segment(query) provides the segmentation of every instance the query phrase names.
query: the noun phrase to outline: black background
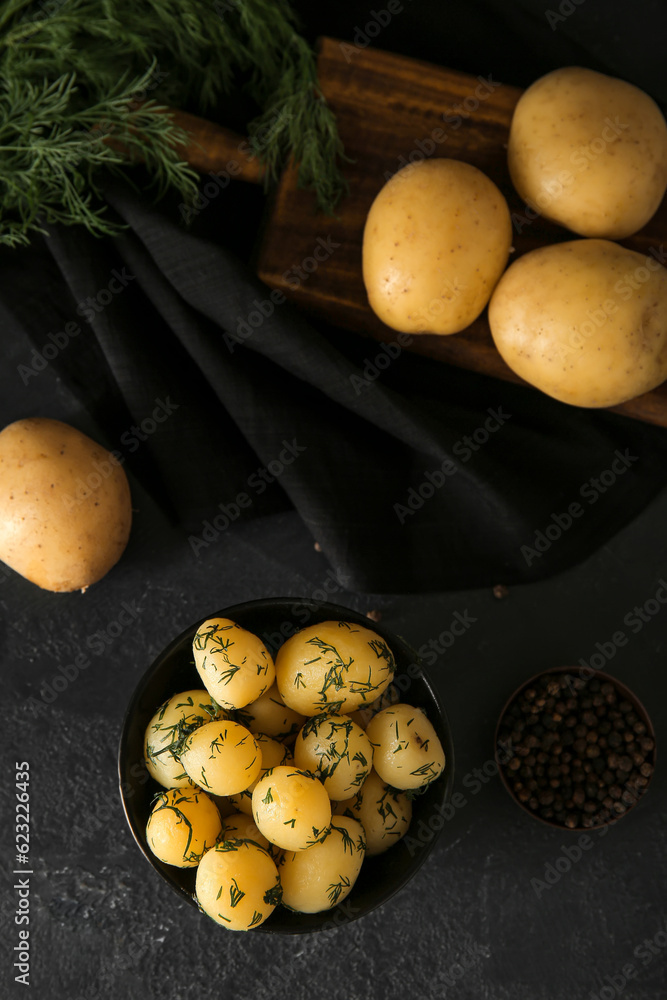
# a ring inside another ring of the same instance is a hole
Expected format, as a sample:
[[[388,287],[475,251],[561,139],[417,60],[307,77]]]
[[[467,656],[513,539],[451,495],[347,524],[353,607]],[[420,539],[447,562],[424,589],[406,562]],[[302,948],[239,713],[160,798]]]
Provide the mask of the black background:
[[[667,992],[667,947],[647,961],[642,942],[666,928],[667,847],[664,769],[660,763],[647,800],[603,837],[592,834],[593,847],[539,898],[531,884],[577,840],[534,822],[515,807],[495,777],[481,785],[473,773],[491,759],[495,718],[512,688],[536,671],[589,658],[621,628],[630,639],[608,662],[608,670],[627,683],[650,709],[660,744],[667,727],[664,660],[667,620],[663,609],[634,634],[624,618],[654,596],[667,572],[666,497],[663,492],[629,525],[580,565],[543,582],[515,587],[500,601],[487,589],[417,595],[360,594],[343,589],[297,515],[287,511],[232,527],[195,559],[186,538],[132,476],[135,522],[129,548],[117,568],[85,595],[49,595],[7,571],[0,584],[2,663],[7,683],[2,704],[3,815],[13,816],[14,759],[30,761],[32,818],[31,979],[35,996],[62,998],[281,998],[452,997],[541,1000],[585,999],[624,977],[631,963],[638,973],[621,991],[630,1000],[657,1000]],[[449,712],[457,754],[457,787],[467,802],[444,827],[430,861],[400,895],[358,924],[320,935],[291,938],[226,933],[177,899],[142,859],[124,823],[118,796],[115,760],[122,714],[136,682],[156,654],[190,622],[224,606],[269,595],[317,596],[322,589],[339,604],[382,611],[384,622],[418,648],[441,635],[458,612],[476,620],[430,670]],[[381,47],[524,86],[551,68],[573,62],[622,75],[667,101],[663,53],[665,5],[661,3],[612,4],[586,0],[552,31],[543,12],[557,4],[433,3],[411,0],[373,43]],[[308,31],[350,39],[383,4],[301,4]],[[50,367],[31,385],[31,411],[90,428],[90,417]],[[13,834],[3,823],[2,979],[8,995],[20,995],[10,967],[18,930],[13,923]],[[14,331],[4,338],[0,414],[3,424],[25,414],[26,391],[15,371],[31,347]],[[245,225],[225,229],[223,205],[201,223],[250,255],[261,213],[261,194],[246,187],[232,196],[245,209]],[[81,650],[89,654],[90,665],[48,704],[50,684]],[[98,636],[116,621],[124,601],[136,610],[136,622],[109,642]],[[36,268],[30,275],[38,295],[40,276]]]

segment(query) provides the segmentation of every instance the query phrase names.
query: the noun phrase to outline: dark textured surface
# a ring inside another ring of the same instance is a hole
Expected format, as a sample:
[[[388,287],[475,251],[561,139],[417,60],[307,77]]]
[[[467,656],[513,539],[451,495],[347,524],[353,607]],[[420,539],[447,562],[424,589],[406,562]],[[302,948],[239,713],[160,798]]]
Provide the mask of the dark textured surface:
[[[657,1000],[666,994],[667,948],[645,965],[633,950],[665,928],[667,868],[665,777],[660,762],[650,793],[629,817],[603,835],[593,834],[591,850],[539,898],[531,885],[577,838],[542,826],[517,810],[495,776],[482,786],[472,773],[491,758],[494,723],[508,692],[534,671],[587,658],[622,625],[625,615],[653,595],[667,570],[666,495],[608,547],[576,570],[545,583],[512,590],[502,601],[487,591],[382,600],[336,591],[331,598],[359,609],[382,608],[384,623],[418,646],[441,635],[456,611],[477,619],[430,670],[449,712],[457,754],[457,789],[467,801],[446,826],[434,853],[413,882],[388,904],[355,925],[297,939],[227,933],[178,900],[141,857],[124,822],[117,791],[115,759],[122,713],[137,679],[160,648],[191,621],[217,607],[266,595],[311,595],[332,578],[296,519],[287,514],[228,534],[197,563],[182,540],[160,532],[165,560],[157,559],[147,527],[156,514],[139,497],[136,536],[122,564],[85,595],[47,595],[13,576],[2,585],[2,659],[8,686],[2,741],[7,778],[3,783],[3,807],[11,805],[13,758],[30,760],[33,817],[31,927],[33,990],[37,997],[213,998],[224,995],[250,1000],[312,996],[314,978],[319,998],[401,997],[409,980],[413,996],[568,1000],[599,989],[631,961],[640,972],[623,992],[629,1000]],[[660,744],[667,730],[664,665],[667,612],[664,608],[615,655],[609,670],[630,685],[651,711]],[[93,634],[114,621],[123,600],[136,606],[140,617],[34,718],[30,703]],[[16,929],[6,906],[1,941],[6,956],[16,943]],[[13,858],[9,837],[4,837],[3,861]]]
[[[85,595],[48,595],[12,574],[0,573],[0,656],[6,685],[2,702],[2,883],[0,996],[21,996],[11,969],[17,937],[13,875],[14,760],[30,761],[32,818],[30,939],[32,996],[46,1000],[188,1000],[227,997],[237,1000],[349,1000],[458,997],[474,1000],[568,1000],[620,994],[628,1000],[662,1000],[667,994],[667,781],[662,763],[667,722],[667,606],[634,633],[623,618],[654,595],[667,571],[667,495],[663,494],[630,526],[588,561],[550,581],[513,589],[504,600],[489,591],[375,598],[344,591],[296,517],[284,514],[225,532],[198,557],[132,480],[136,527],[120,566]],[[412,883],[381,909],[352,926],[294,939],[226,933],[177,898],[145,862],[125,825],[117,790],[116,753],[122,715],[135,683],[157,652],[188,624],[214,608],[274,594],[310,597],[323,589],[331,600],[362,610],[381,608],[384,623],[418,647],[438,638],[458,612],[476,619],[430,669],[451,720],[457,755],[456,789],[466,801],[446,824],[433,855]],[[649,794],[629,817],[603,835],[592,834],[590,850],[539,897],[531,884],[578,839],[534,822],[518,810],[495,777],[483,784],[473,773],[492,758],[494,722],[507,696],[525,677],[552,666],[586,660],[620,628],[630,637],[607,667],[634,690],[651,713],[658,737],[658,768]],[[625,38],[648,37],[640,29],[665,6],[643,2],[619,20],[594,0],[587,0],[558,31],[533,42],[546,4],[479,4],[487,31],[472,37],[467,3],[439,5],[415,2],[388,27],[377,44],[476,73],[493,67],[499,77],[523,85],[552,65],[584,59],[575,32],[613,41],[596,67],[630,75],[645,61]],[[29,345],[4,343],[1,412],[4,424],[21,411],[62,417],[94,434],[96,429],[48,368],[25,392],[15,372]],[[369,5],[324,6],[311,30],[346,37],[368,19]],[[55,677],[83,649],[91,664],[50,703],[34,710]],[[136,622],[107,644],[94,635],[116,621],[124,601],[137,609]],[[629,963],[637,976],[622,984]],[[641,943],[659,937],[653,953]]]

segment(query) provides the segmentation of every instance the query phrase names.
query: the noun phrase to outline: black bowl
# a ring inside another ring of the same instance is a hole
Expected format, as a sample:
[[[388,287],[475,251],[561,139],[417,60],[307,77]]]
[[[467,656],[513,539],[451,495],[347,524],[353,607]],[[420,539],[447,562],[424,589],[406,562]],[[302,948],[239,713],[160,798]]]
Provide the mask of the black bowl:
[[[405,641],[360,613],[337,605],[293,598],[271,598],[249,602],[215,612],[195,623],[169,644],[142,677],[129,703],[121,733],[118,762],[121,799],[127,820],[136,842],[150,864],[181,897],[193,906],[196,869],[181,869],[165,864],[155,857],[147,846],[145,831],[154,793],[163,790],[148,774],[143,761],[143,743],[146,727],[158,707],[175,693],[202,685],[192,658],[192,639],[201,622],[214,615],[231,619],[260,636],[274,655],[284,639],[305,626],[328,620],[346,620],[371,628],[385,640],[393,651],[397,665],[394,683],[396,698],[425,710],[441,741],[446,755],[446,770],[414,800],[412,824],[405,837],[382,855],[366,859],[354,888],[346,900],[333,909],[313,914],[296,913],[279,906],[253,933],[307,933],[334,927],[361,917],[385,902],[411,879],[427,858],[443,825],[440,811],[451,795],[454,777],[454,753],[446,714],[438,696],[419,664],[417,655]]]

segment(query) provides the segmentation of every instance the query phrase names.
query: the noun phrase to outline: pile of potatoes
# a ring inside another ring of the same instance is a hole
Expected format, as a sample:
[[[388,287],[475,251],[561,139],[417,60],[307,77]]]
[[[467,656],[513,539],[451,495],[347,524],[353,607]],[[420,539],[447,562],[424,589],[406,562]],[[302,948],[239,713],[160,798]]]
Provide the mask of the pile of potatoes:
[[[304,628],[282,644],[275,661],[259,638],[227,618],[210,618],[198,628],[193,643],[194,664],[205,687],[177,693],[156,711],[145,732],[144,755],[149,773],[165,790],[156,797],[147,823],[146,838],[150,850],[164,863],[184,868],[196,866],[196,899],[202,911],[230,930],[247,930],[262,924],[280,903],[297,912],[316,913],[342,903],[354,886],[365,857],[382,853],[403,838],[411,821],[411,795],[435,781],[445,767],[445,753],[434,729],[422,709],[391,701],[395,660],[385,641],[370,629],[344,621],[328,621]]]
[[[631,84],[587,69],[572,66],[549,73],[526,90],[515,107],[508,143],[508,167],[515,188],[530,209],[584,237],[527,252],[505,271],[512,245],[512,218],[502,193],[483,172],[466,163],[450,159],[423,160],[403,167],[381,189],[369,211],[363,240],[363,276],[371,307],[385,324],[404,333],[454,334],[467,328],[489,303],[489,323],[496,347],[510,368],[528,382],[560,401],[584,407],[613,406],[654,388],[667,378],[667,272],[658,253],[646,257],[612,242],[635,233],[651,219],[667,190],[667,123],[653,99]]]

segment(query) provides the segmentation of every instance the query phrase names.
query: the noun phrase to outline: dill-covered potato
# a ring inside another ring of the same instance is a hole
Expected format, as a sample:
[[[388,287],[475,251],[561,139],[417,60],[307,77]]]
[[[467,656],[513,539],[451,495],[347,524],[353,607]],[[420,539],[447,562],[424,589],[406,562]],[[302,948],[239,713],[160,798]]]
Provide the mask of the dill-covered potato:
[[[315,774],[322,782],[330,798],[336,800],[345,798],[359,788],[371,769],[373,749],[367,736],[361,727],[346,716],[321,714],[312,718],[301,729],[294,746],[294,759],[296,766]]]
[[[198,868],[196,878],[196,898],[202,910],[215,921],[230,930],[245,931],[260,925],[267,919],[281,900],[281,883],[276,865],[266,850],[249,840],[222,840],[204,855]]]
[[[211,618],[199,626],[193,641],[193,652],[195,665],[205,687],[218,704],[227,709],[236,709],[244,707],[254,701],[270,688],[275,678],[275,670],[272,657],[260,639],[229,619]]]
[[[222,839],[229,840],[251,840],[270,853],[270,845],[267,839],[259,830],[252,817],[243,812],[238,812],[228,816],[223,820]]]
[[[385,689],[392,679],[395,669],[394,657],[386,642],[376,633],[360,625],[341,621],[327,621],[303,629],[288,639],[279,650],[276,659],[276,681],[285,705],[309,717],[323,712],[347,713],[375,700]]]
[[[400,840],[408,830],[412,816],[412,803],[406,793],[393,788],[381,779],[374,769],[372,770],[361,787],[353,797],[337,804],[336,811],[354,817],[360,821],[364,829],[366,840],[366,854],[370,857],[384,852]]]
[[[280,765],[292,765],[293,761],[288,748],[283,744],[263,734],[259,733],[254,735],[255,740],[261,751],[262,765],[258,777],[245,789],[241,792],[230,796],[230,801],[235,808],[252,817],[252,794],[255,786],[266,771]]]
[[[284,905],[299,912],[314,913],[330,909],[344,900],[353,888],[360,871],[365,854],[365,839],[362,824],[357,820],[343,815],[336,815],[332,818],[330,831],[322,841],[304,851],[286,853],[281,862],[280,871]]]
[[[297,734],[305,722],[306,718],[285,705],[275,682],[264,694],[238,712],[237,720],[247,727],[253,734],[262,733],[288,745],[294,742]]]
[[[374,767],[381,779],[397,789],[411,789],[423,787],[439,776],[445,765],[445,754],[441,743],[433,727],[423,710],[404,703],[399,703],[374,715],[367,727],[366,733],[373,747],[373,761]]]
[[[219,709],[206,690],[196,689],[179,693],[167,700],[154,715],[147,726],[144,741],[144,758],[149,773],[155,780],[166,788],[191,787],[193,783],[185,771],[174,751],[170,748],[198,726],[218,718]]]
[[[160,793],[153,807],[147,823],[146,834],[148,845],[157,858],[168,864],[183,868],[197,866],[204,852],[214,846],[222,830],[222,823],[216,807],[210,798],[199,789],[180,789],[176,788]]]
[[[331,804],[328,794],[317,778],[307,772],[286,766],[278,766],[267,772],[255,786],[252,801],[253,817],[259,829],[272,844],[289,851],[303,851],[321,840],[329,830],[331,819]]]
[[[185,770],[195,784],[216,795],[229,796],[242,791],[258,777],[262,764],[261,751],[253,735],[244,727],[233,721],[224,720],[209,722],[195,730],[186,740],[180,753],[180,759]]]
[[[127,544],[132,518],[130,492],[126,474],[117,457],[76,429],[58,420],[38,417],[17,420],[0,432],[0,559],[22,576],[44,589],[55,592],[82,591],[102,578],[119,560]]]

